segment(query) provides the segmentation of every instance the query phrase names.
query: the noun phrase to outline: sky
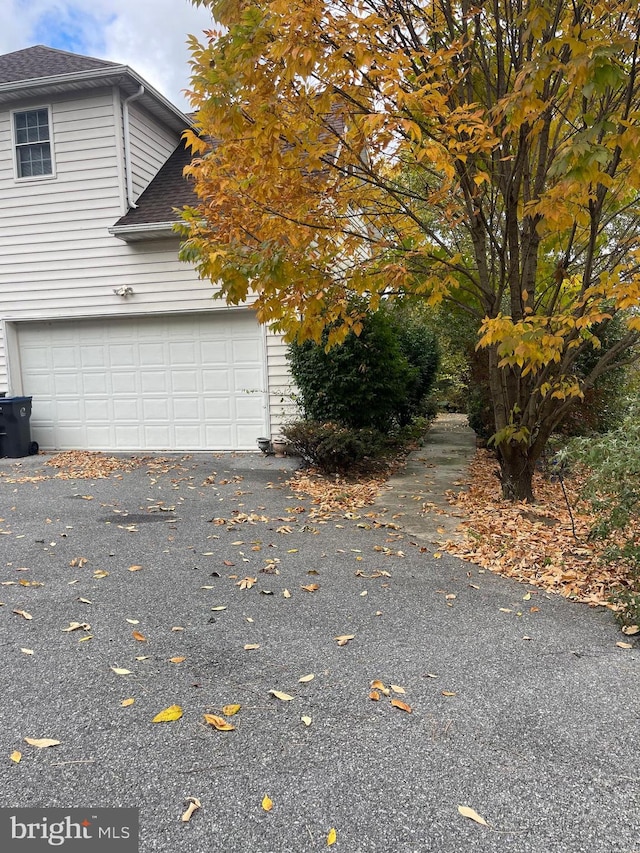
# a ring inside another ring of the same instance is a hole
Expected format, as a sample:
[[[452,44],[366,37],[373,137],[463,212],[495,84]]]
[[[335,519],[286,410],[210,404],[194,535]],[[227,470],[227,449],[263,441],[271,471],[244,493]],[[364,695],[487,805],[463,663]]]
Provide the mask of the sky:
[[[196,7],[188,0],[0,0],[0,55],[39,44],[128,65],[179,108],[188,112],[189,105],[183,91],[189,87],[190,66],[186,41],[189,34],[201,37],[202,31],[213,27],[210,12]]]

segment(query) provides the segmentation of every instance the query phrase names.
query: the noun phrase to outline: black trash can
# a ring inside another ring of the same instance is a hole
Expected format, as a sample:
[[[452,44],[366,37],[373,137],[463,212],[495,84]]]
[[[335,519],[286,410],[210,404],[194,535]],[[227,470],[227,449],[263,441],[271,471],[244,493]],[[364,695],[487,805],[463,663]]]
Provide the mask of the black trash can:
[[[0,401],[0,456],[15,458],[36,454],[38,450],[38,444],[31,441],[30,426],[30,418],[32,406],[32,397],[2,397]]]

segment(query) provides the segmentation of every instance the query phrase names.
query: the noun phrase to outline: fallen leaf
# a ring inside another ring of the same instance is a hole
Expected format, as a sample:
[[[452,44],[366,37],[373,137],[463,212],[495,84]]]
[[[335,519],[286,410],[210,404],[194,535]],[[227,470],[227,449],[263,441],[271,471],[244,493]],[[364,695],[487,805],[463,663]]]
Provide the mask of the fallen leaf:
[[[236,715],[241,709],[241,704],[227,704],[222,709],[222,714],[227,717]]]
[[[92,635],[87,635],[78,639],[79,644],[80,643],[88,641],[94,638],[93,637]]]
[[[121,701],[123,702],[120,703],[122,707],[128,707],[134,704],[135,700],[134,698],[128,698]]]
[[[500,612],[508,613],[512,613],[513,611],[512,609],[506,608],[499,608]]]
[[[317,584],[310,584],[308,585],[303,585],[301,588],[306,591],[310,592],[314,592],[316,591],[321,587]]]
[[[22,616],[24,619],[28,620],[32,620],[32,617],[33,618],[31,614],[21,609],[14,609],[13,612],[14,614]]]
[[[474,821],[479,824],[485,826],[489,826],[485,819],[478,814],[475,810],[471,808],[466,806],[458,805],[458,811],[461,815]]]
[[[120,675],[128,675],[132,673],[128,669],[113,667],[114,666],[110,667],[115,674]]]
[[[407,704],[397,699],[393,698],[390,704],[395,707],[408,713],[412,713],[412,708]]]
[[[299,682],[302,683],[307,683],[311,681],[315,678],[315,674],[309,674],[300,678],[299,677]]]
[[[146,642],[147,638],[138,631],[134,630],[132,633],[133,638],[138,641],[141,642]]]
[[[27,655],[34,655],[34,650],[27,648],[21,648],[20,651]]]
[[[456,696],[456,693],[452,691],[444,690],[442,690],[441,693],[443,696],[450,697]]]
[[[182,822],[189,822],[193,814],[196,810],[201,808],[201,804],[200,800],[194,797],[187,797],[184,803],[188,804],[186,811],[182,814],[181,819]]]
[[[159,712],[152,720],[153,723],[157,723],[174,721],[180,719],[183,715],[183,709],[178,705],[174,704]]]
[[[269,797],[268,795],[265,795],[263,799],[261,804],[264,811],[268,812],[272,810],[273,806],[273,802],[272,801]]]
[[[182,656],[177,656],[169,659],[169,663],[170,662],[177,664],[184,662],[185,659],[186,661],[186,657]]]
[[[405,694],[406,690],[402,687],[397,685],[391,684],[390,686],[392,691],[399,694]]]
[[[68,627],[61,629],[63,633],[64,632],[70,632],[81,629],[87,631],[91,629],[91,626],[87,623],[80,623],[75,621],[70,623]]]
[[[235,730],[235,726],[229,723],[221,717],[211,714],[204,714],[204,718],[207,723],[212,726],[219,731],[230,731]]]
[[[135,625],[139,624],[139,620],[135,619],[131,619],[127,618],[126,621],[130,624]]]
[[[446,600],[454,600],[457,598],[456,594],[450,593],[452,594],[447,594],[445,597]]]
[[[21,761],[22,755],[21,751],[16,750],[15,751],[11,753],[10,758],[13,762],[17,764]]]
[[[442,557],[442,553],[440,552],[436,552],[432,555],[435,559],[439,559]]]
[[[254,650],[260,648],[259,644],[245,644],[244,646],[244,650]]]
[[[616,646],[623,649],[633,649],[633,644],[620,641],[616,643]]]
[[[369,698],[374,701],[379,701],[380,699],[380,694],[379,692],[375,690],[371,690],[369,694]]]
[[[532,597],[530,592],[528,592],[523,596],[523,600],[527,601],[531,599],[531,597]]]
[[[83,603],[88,604],[92,604],[92,601],[90,600],[85,598],[79,597],[77,600]]]
[[[347,644],[350,640],[354,639],[355,635],[342,635],[334,638],[338,643],[339,646],[343,646]]]
[[[282,701],[290,701],[294,699],[294,697],[286,693],[272,689],[268,692]]]
[[[622,627],[622,633],[628,636],[636,635],[636,634],[640,633],[640,626],[636,625],[631,625]]]
[[[430,672],[426,673],[425,672],[425,677],[432,678],[438,678],[438,675]]]
[[[240,587],[241,590],[248,589],[252,588],[252,587],[257,581],[257,577],[246,577],[236,583],[236,585]]]
[[[335,844],[337,839],[337,833],[335,829],[336,828],[331,828],[328,834],[327,839],[327,846],[331,846]]]
[[[171,629],[172,632],[180,632],[184,631],[184,627],[178,626],[173,626]]]
[[[133,572],[141,570],[143,567],[140,565],[133,565],[128,568],[129,572]]]
[[[390,690],[379,680],[375,680],[371,682],[371,688],[382,693],[386,696],[390,696]]]
[[[108,576],[109,572],[105,570],[95,570],[92,576],[96,579],[100,579]]]
[[[135,659],[139,661],[141,661],[149,659],[149,656],[144,656],[136,656]]]
[[[285,588],[283,592],[283,596],[286,598],[290,598],[291,596],[291,594],[289,590]]]
[[[25,737],[24,740],[31,745],[38,748],[45,748],[60,745],[61,741],[49,738],[31,738]]]
[[[218,605],[211,608],[211,611],[223,611],[227,609],[227,606],[225,605]]]
[[[312,719],[308,716],[303,716],[302,715],[301,720],[306,727],[310,726],[312,722]]]

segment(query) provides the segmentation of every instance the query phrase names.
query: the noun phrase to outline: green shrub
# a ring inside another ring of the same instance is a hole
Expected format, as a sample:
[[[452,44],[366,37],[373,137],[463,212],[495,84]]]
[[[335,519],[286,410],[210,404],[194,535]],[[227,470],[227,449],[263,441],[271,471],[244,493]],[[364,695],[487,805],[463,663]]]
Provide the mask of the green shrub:
[[[560,460],[579,462],[587,466],[590,472],[584,491],[584,497],[589,500],[597,519],[591,532],[592,537],[609,541],[604,559],[623,562],[629,567],[629,585],[615,593],[614,599],[622,608],[622,619],[628,623],[640,624],[640,534],[637,523],[640,512],[640,406],[636,403],[619,428],[604,435],[573,439],[559,455]]]
[[[439,357],[435,336],[416,321],[394,317],[392,309],[383,309],[365,317],[361,335],[349,334],[343,344],[326,349],[327,331],[319,344],[309,341],[290,345],[288,353],[292,374],[298,389],[299,400],[304,416],[310,420],[333,423],[354,429],[372,428],[385,432],[400,424],[409,424],[412,418],[425,413],[425,401],[434,379]]]
[[[325,423],[312,420],[301,420],[288,425],[281,430],[289,441],[292,452],[300,456],[308,463],[318,468],[324,474],[353,474],[375,469],[385,451],[385,437],[383,433],[371,428],[360,428],[346,427],[330,422]]]

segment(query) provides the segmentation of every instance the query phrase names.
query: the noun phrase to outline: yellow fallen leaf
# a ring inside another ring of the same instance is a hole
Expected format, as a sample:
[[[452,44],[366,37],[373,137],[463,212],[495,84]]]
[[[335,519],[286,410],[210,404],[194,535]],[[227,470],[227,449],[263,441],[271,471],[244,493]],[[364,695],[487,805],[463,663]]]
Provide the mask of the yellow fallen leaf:
[[[135,629],[132,633],[133,638],[138,641],[143,642],[147,642],[146,637],[136,630]]]
[[[20,651],[27,655],[34,655],[34,650],[27,648],[21,648]]]
[[[328,834],[327,839],[327,846],[331,846],[335,844],[337,839],[337,833],[335,829],[336,828],[331,828]]]
[[[312,719],[308,716],[303,716],[302,715],[301,720],[307,728],[311,725],[312,721]]]
[[[391,684],[390,686],[392,691],[399,694],[405,694],[406,690],[402,687],[397,685]]]
[[[310,584],[308,585],[303,585],[301,588],[306,591],[310,592],[314,592],[316,591],[321,587],[317,584]]]
[[[183,715],[183,709],[178,705],[174,704],[161,711],[153,718],[152,722],[157,723],[173,721],[180,719]]]
[[[265,795],[263,799],[261,804],[263,809],[264,810],[268,812],[272,810],[273,806],[273,802],[272,801],[269,797],[268,795]]]
[[[201,804],[200,800],[194,797],[188,797],[184,803],[188,804],[185,812],[181,815],[181,821],[186,822],[190,821],[193,814],[197,809],[201,808]]]
[[[445,599],[448,600],[454,600],[457,598],[456,594],[451,593],[446,595],[445,594]]]
[[[204,718],[207,723],[212,726],[219,731],[230,731],[235,730],[235,726],[229,723],[221,717],[211,714],[204,714]]]
[[[25,737],[24,740],[31,745],[40,748],[45,748],[55,746],[61,743],[59,740],[48,738],[33,738]]]
[[[171,629],[172,632],[180,632],[184,631],[184,627],[178,626],[173,626]]]
[[[633,644],[620,641],[616,643],[616,646],[623,649],[633,649]]]
[[[244,646],[244,650],[254,650],[260,648],[259,644],[245,644]]]
[[[241,709],[241,704],[227,704],[222,709],[222,714],[227,717],[236,715]]]
[[[378,691],[382,693],[386,696],[390,696],[390,690],[379,680],[373,680],[370,685],[373,690]]]
[[[412,713],[412,708],[407,704],[401,701],[394,698],[395,699],[391,699],[391,706],[395,707],[408,713]]]
[[[299,682],[302,683],[307,683],[311,681],[315,678],[315,674],[310,674],[299,678]]]
[[[109,576],[109,572],[105,570],[95,570],[93,574],[93,578],[100,579]]]
[[[139,621],[140,620],[127,618],[126,621],[131,624],[134,625],[140,624],[139,623]]]
[[[171,663],[178,664],[183,662],[187,659],[183,656],[177,656],[169,659],[169,662],[173,662]]]
[[[285,588],[283,592],[283,596],[288,599],[289,598],[291,597],[291,594],[289,590]]]
[[[135,700],[134,698],[127,698],[120,703],[122,707],[128,707],[134,704]]]
[[[78,641],[79,643],[88,641],[94,638],[93,637],[92,635],[86,635],[78,639]]]
[[[528,592],[523,596],[523,600],[527,601],[531,599],[531,594],[532,593]]]
[[[127,675],[132,674],[130,673],[132,672],[127,669],[115,667],[112,666],[111,668],[114,673],[120,675]]]
[[[131,565],[128,570],[132,572],[138,571],[142,569],[142,566],[140,565]]]
[[[350,640],[354,639],[355,635],[343,635],[335,637],[335,638],[339,646],[343,646],[347,644]]]
[[[435,559],[439,559],[442,557],[442,553],[440,552],[436,552],[432,555]]]
[[[32,617],[33,618],[31,614],[21,609],[14,609],[13,612],[14,614],[22,616],[24,619],[28,620],[32,620]]]
[[[276,690],[272,689],[268,692],[282,701],[290,701],[294,699],[294,697],[286,693]]]
[[[456,693],[451,691],[446,690],[442,690],[441,693],[443,696],[450,697],[456,696]]]
[[[622,627],[622,631],[625,635],[630,636],[640,633],[640,626],[636,625],[630,625]]]
[[[478,814],[475,810],[471,808],[466,806],[458,805],[458,811],[461,815],[470,819],[484,826],[489,826],[485,819]]]
[[[10,758],[16,764],[20,762],[22,757],[22,753],[20,751],[16,750],[15,751],[11,753]]]
[[[211,608],[211,611],[223,611],[227,609],[227,606],[225,605],[219,605]]]

